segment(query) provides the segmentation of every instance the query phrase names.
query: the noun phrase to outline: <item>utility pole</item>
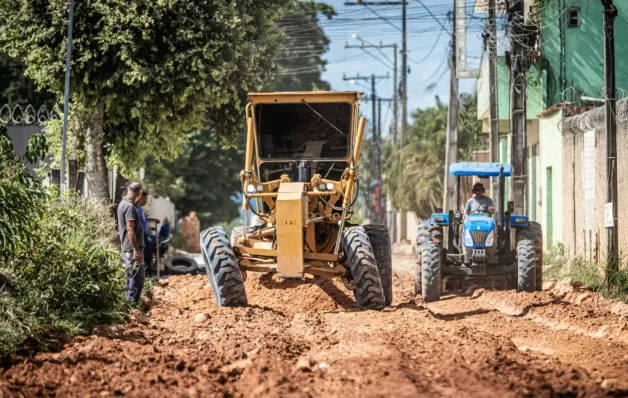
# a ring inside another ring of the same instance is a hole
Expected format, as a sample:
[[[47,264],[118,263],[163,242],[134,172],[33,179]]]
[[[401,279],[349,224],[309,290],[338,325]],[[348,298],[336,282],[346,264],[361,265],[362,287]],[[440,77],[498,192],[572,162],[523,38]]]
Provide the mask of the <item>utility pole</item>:
[[[402,27],[401,31],[402,35],[401,58],[401,80],[399,90],[399,96],[402,104],[401,119],[401,138],[399,141],[400,154],[405,145],[408,125],[407,110],[407,74],[408,70],[407,65],[407,18],[406,11],[407,1],[373,1],[355,0],[355,2],[345,2],[344,6],[402,6]],[[406,212],[401,212],[400,217],[400,227],[399,240],[403,240],[407,239],[407,216]],[[401,155],[400,155],[400,165],[404,164]]]
[[[490,120],[489,129],[490,143],[489,141],[490,155],[491,162],[499,162],[499,126],[498,103],[497,80],[496,58],[497,54],[496,43],[496,19],[495,0],[488,0],[488,27],[487,36],[489,61],[489,77],[490,97],[489,114]]]
[[[457,56],[456,51],[456,37],[458,32],[454,31],[452,35],[451,47],[450,72],[450,87],[447,126],[448,131],[446,141],[444,183],[443,207],[446,211],[454,207],[454,177],[448,173],[449,166],[457,161],[458,112],[459,114],[458,85],[458,79],[456,73]],[[454,11],[453,22],[454,30],[456,25],[456,14]],[[453,6],[456,7],[456,1]],[[460,209],[454,209],[457,211]]]
[[[616,113],[617,98],[616,91],[615,68],[615,57],[614,24],[618,11],[614,4],[613,0],[602,0],[602,4],[604,8],[604,33],[605,37],[604,46],[605,84],[606,97],[605,100],[605,110],[607,157],[607,206],[612,207],[612,225],[605,219],[605,226],[607,226],[608,249],[608,256],[612,267],[618,267],[617,261],[618,257],[618,203],[617,180]]]
[[[61,154],[60,177],[60,189],[61,193],[65,193],[66,187],[65,180],[66,162],[67,132],[68,126],[69,102],[70,81],[71,61],[72,40],[73,24],[74,0],[70,0],[69,9],[68,35],[67,44],[65,80],[64,95],[64,110],[62,130],[62,143]]]
[[[495,0],[488,0],[488,27],[486,35],[488,47],[489,77],[489,116],[490,120],[489,127],[489,138],[490,160],[492,163],[499,162],[499,124],[498,101],[497,76],[497,68],[496,64],[497,50],[496,45],[497,41]],[[492,196],[496,198],[497,186],[497,179],[493,178]]]
[[[390,77],[389,75],[381,76],[377,76],[373,73],[370,77],[366,76],[359,75],[352,77],[343,76],[344,81],[358,80],[371,81],[371,94],[370,99],[372,103],[372,120],[371,157],[371,172],[375,190],[376,205],[371,207],[370,212],[370,218],[376,223],[380,223],[385,216],[385,213],[381,211],[381,207],[379,203],[380,197],[377,192],[381,192],[382,181],[381,172],[381,144],[380,140],[381,134],[381,129],[380,122],[378,118],[377,110],[378,100],[376,90],[376,81],[379,79],[386,79]]]
[[[526,29],[524,17],[524,0],[509,0],[508,15],[509,13],[511,42],[512,50],[510,56],[511,82],[510,88],[511,102],[511,116],[510,120],[511,140],[511,162],[513,169],[511,199],[514,203],[514,212],[525,215],[526,207],[526,186],[527,178],[526,155],[526,104],[527,68],[526,49],[530,36]]]
[[[392,48],[394,53],[393,62],[394,66],[393,67],[394,70],[393,75],[393,115],[394,119],[393,134],[393,142],[397,142],[398,130],[398,102],[399,97],[398,92],[398,64],[397,51],[398,47],[396,43],[388,45],[383,45],[381,42],[379,45],[369,44],[365,44],[363,40],[360,46],[345,44],[345,49],[360,49],[364,50],[373,48],[374,49],[381,49]],[[362,40],[361,38],[357,37],[358,40]]]

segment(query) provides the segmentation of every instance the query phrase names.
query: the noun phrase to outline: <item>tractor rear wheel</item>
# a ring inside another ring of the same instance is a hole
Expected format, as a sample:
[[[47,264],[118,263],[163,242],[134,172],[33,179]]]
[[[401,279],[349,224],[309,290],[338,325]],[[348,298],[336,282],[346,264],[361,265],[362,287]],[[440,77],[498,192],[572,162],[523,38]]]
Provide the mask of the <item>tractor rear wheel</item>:
[[[380,225],[365,225],[364,228],[371,244],[374,254],[379,275],[384,293],[386,306],[390,306],[392,302],[393,291],[392,286],[392,252],[389,232],[387,227]]]
[[[528,239],[533,241],[535,249],[536,284],[536,290],[541,292],[543,281],[543,238],[542,227],[538,222],[530,221],[528,227],[517,230],[517,241]]]
[[[206,265],[209,282],[212,288],[218,305],[227,307],[240,306],[246,306],[248,303],[241,272],[239,268],[231,245],[224,231],[221,227],[214,227],[206,230],[201,233],[201,246],[204,260]]]
[[[441,243],[427,241],[423,244],[422,251],[423,260],[422,267],[422,297],[425,302],[439,301],[441,294],[442,264],[441,255],[442,257]]]
[[[517,254],[518,276],[518,290],[526,292],[534,292],[536,288],[536,267],[535,250],[534,241],[527,239],[518,241],[517,246]]]
[[[343,247],[350,269],[351,274],[355,285],[354,293],[356,298],[357,304],[360,309],[370,309],[381,310],[386,306],[384,292],[378,270],[374,253],[365,230],[361,227],[348,227],[343,232],[342,241]]]
[[[413,274],[414,278],[414,289],[415,295],[421,294],[422,288],[422,270],[424,243],[429,242],[442,244],[443,236],[442,226],[436,225],[432,225],[429,220],[421,220],[419,223],[415,245],[416,260]]]

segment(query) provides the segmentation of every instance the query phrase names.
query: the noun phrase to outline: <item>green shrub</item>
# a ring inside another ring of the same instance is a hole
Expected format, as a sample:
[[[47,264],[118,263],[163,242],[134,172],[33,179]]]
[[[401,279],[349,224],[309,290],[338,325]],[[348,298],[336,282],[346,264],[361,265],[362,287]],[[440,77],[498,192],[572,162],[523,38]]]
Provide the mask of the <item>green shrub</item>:
[[[33,242],[33,230],[35,225],[41,217],[44,202],[47,198],[45,189],[31,176],[23,165],[18,155],[13,151],[11,141],[5,136],[0,136],[0,261],[9,259],[17,250],[23,250],[29,247]]]
[[[50,328],[64,330],[72,334],[88,333],[93,326],[122,320],[129,308],[124,297],[125,279],[124,270],[116,240],[115,220],[110,217],[107,206],[87,199],[69,196],[46,201],[42,211],[42,216],[32,227],[32,237],[28,246],[15,250],[10,258],[0,264],[0,275],[4,275],[5,283],[0,280],[0,356],[11,352],[28,338],[32,340],[46,339]]]
[[[119,251],[115,244],[115,223],[104,205],[86,199],[69,196],[50,201],[43,218],[38,224],[36,230],[37,236],[34,247],[19,253],[12,263],[16,279],[16,288],[23,300],[24,306],[36,315],[40,324],[48,324],[76,333],[86,332],[94,325],[120,319],[125,310],[124,293],[125,278]]]

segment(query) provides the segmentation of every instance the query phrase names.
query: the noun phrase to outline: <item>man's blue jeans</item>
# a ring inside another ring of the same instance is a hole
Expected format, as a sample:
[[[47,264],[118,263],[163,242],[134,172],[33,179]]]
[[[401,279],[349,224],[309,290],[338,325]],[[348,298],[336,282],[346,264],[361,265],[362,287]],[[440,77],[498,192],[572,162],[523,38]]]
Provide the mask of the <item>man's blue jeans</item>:
[[[144,264],[136,264],[136,263],[133,257],[133,251],[126,251],[122,253],[125,264],[126,276],[127,280],[126,287],[126,295],[127,299],[137,304],[139,301],[144,284],[145,275]]]

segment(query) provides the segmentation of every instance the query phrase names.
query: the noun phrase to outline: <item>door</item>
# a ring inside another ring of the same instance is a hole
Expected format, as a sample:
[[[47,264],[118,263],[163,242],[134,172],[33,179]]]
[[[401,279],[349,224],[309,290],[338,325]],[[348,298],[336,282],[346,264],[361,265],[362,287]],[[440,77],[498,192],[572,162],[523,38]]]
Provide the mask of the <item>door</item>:
[[[552,197],[553,189],[552,182],[553,178],[552,173],[552,167],[547,167],[546,172],[546,190],[545,188],[546,196],[545,204],[546,214],[546,223],[545,228],[546,232],[546,236],[545,240],[547,249],[553,247],[553,204]]]

